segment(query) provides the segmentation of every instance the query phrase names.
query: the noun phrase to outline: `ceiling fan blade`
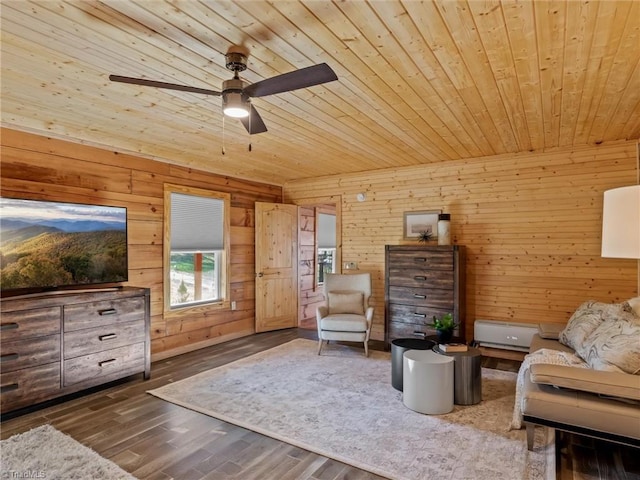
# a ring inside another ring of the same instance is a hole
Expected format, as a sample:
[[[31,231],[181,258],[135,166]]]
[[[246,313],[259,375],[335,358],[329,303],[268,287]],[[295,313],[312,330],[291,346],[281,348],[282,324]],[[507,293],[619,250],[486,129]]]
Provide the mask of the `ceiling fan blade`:
[[[338,78],[334,71],[326,63],[322,63],[266,79],[255,83],[244,88],[244,93],[251,97],[261,97],[269,95],[291,91],[337,80]]]
[[[175,90],[183,91],[200,94],[220,96],[221,92],[212,90],[194,87],[175,84],[163,82],[144,79],[120,76],[116,75],[109,75],[109,80],[116,82],[126,83],[145,86]]]
[[[250,113],[250,117],[240,118],[240,120],[250,134],[255,134],[267,132],[267,128],[257,110],[251,104]]]

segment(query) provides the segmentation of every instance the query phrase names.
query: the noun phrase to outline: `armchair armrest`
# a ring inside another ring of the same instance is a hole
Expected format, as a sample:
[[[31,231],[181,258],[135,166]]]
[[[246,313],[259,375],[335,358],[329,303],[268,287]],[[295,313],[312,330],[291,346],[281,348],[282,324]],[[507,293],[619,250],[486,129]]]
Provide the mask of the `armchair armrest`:
[[[367,307],[365,314],[366,319],[369,324],[372,322],[373,318],[374,311],[374,307]]]
[[[328,307],[323,305],[324,306],[318,306],[316,310],[316,318],[318,322],[323,318],[327,316],[329,312],[329,311]]]
[[[640,376],[616,372],[594,370],[587,368],[581,368],[563,365],[539,364],[530,365],[530,378],[533,383],[544,384],[576,390],[633,400],[640,401]]]

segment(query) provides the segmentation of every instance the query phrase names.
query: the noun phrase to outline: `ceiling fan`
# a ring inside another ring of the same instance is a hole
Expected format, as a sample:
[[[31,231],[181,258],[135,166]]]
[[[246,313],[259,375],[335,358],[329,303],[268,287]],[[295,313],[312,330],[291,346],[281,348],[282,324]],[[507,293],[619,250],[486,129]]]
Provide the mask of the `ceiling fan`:
[[[226,68],[234,73],[233,78],[223,82],[222,91],[218,91],[158,81],[114,75],[109,76],[110,81],[183,91],[199,94],[221,96],[224,115],[239,118],[249,133],[254,134],[262,133],[268,131],[257,110],[251,104],[251,98],[262,97],[309,87],[337,80],[337,75],[326,63],[318,64],[249,84],[239,77],[239,72],[246,70],[248,53],[244,47],[235,46],[230,48],[225,56],[226,60]]]

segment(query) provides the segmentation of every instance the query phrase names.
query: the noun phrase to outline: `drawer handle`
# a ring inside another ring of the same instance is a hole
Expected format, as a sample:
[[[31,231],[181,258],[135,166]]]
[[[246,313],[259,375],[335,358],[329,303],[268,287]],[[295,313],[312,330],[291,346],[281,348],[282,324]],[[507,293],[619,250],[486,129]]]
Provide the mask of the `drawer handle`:
[[[4,363],[4,362],[16,360],[19,358],[19,354],[15,353],[10,353],[12,354],[4,354],[0,356],[0,363]]]
[[[418,262],[425,262],[428,260],[424,257],[417,257],[413,259],[415,260],[413,261]]]
[[[416,317],[422,318],[426,318],[426,314],[414,313],[413,312],[413,316]]]
[[[105,366],[117,361],[115,358],[113,358],[111,359],[99,362],[98,366],[99,365],[101,367]]]
[[[117,310],[114,308],[108,308],[110,309],[99,310],[98,313],[101,316],[112,315],[117,313]]]
[[[413,333],[414,336],[419,336],[425,338],[427,336],[425,332],[415,331]]]
[[[422,299],[426,299],[427,298],[426,295],[417,294],[413,294],[414,298]]]
[[[426,276],[414,276],[414,279],[417,280],[424,281],[426,280]]]
[[[19,328],[19,324],[14,322],[12,323],[4,323],[0,325],[0,331],[12,330],[17,329]]]
[[[12,384],[4,385],[0,386],[0,393],[7,393],[18,389],[19,388],[19,384],[18,383],[14,383]]]
[[[109,340],[117,338],[117,334],[113,333],[111,334],[100,335],[98,338],[101,341]]]

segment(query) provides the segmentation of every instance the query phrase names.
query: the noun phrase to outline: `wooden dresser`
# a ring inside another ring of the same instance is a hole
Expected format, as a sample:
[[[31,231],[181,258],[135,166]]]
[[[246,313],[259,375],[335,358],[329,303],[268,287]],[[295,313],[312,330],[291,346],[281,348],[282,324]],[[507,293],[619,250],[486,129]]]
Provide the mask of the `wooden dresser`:
[[[0,302],[1,319],[0,387],[1,413],[7,412],[142,372],[145,379],[150,378],[149,289],[129,287],[115,289],[63,291],[6,298]]]
[[[435,330],[428,326],[432,323],[434,314],[438,318],[447,313],[451,313],[460,327],[454,333],[464,341],[465,301],[465,246],[438,246],[386,245],[385,250],[385,345],[388,349],[391,341],[397,338],[422,338],[435,334]]]

